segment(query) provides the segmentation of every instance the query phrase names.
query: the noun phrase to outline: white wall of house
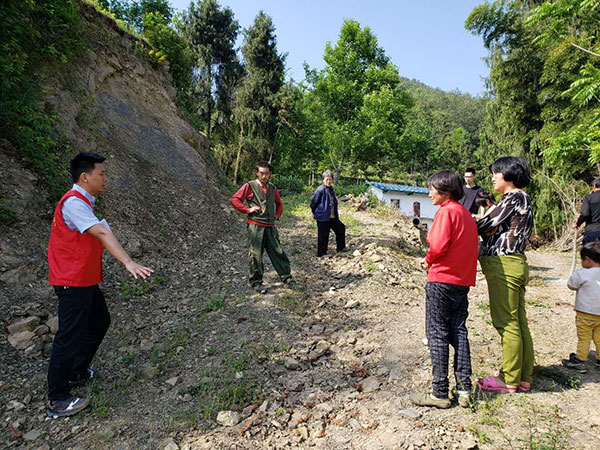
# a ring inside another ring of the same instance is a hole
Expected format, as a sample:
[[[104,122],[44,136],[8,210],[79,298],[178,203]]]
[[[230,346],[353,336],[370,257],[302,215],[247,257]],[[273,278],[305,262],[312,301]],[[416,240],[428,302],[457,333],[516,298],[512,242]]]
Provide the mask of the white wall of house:
[[[414,215],[414,203],[419,201],[421,222],[427,224],[429,229],[433,221],[433,217],[439,206],[434,206],[427,194],[413,193],[409,193],[394,191],[383,191],[371,185],[369,189],[378,199],[388,205],[398,209],[398,213],[412,218]]]

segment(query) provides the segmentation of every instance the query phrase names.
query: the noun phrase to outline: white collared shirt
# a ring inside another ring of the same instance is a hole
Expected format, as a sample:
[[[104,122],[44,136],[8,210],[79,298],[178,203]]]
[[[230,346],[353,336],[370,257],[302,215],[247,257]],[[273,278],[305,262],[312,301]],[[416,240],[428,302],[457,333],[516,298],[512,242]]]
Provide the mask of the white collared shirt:
[[[76,184],[74,184],[72,189],[82,194],[85,198],[89,200],[92,206],[91,207],[84,201],[77,197],[73,196],[66,199],[63,203],[61,211],[66,225],[70,229],[75,231],[76,230],[83,234],[91,227],[102,222],[95,216],[92,208],[95,203],[95,197],[90,194],[83,188]]]

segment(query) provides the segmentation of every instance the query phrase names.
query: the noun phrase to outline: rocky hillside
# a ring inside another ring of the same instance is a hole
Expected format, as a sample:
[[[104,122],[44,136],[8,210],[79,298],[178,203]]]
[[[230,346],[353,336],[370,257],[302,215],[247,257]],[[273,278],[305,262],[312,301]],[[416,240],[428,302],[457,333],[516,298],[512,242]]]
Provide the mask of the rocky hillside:
[[[47,75],[45,108],[57,113],[59,127],[72,145],[73,154],[83,151],[93,151],[105,155],[109,181],[107,192],[99,198],[97,209],[110,223],[117,236],[131,254],[145,264],[153,267],[165,278],[191,255],[200,257],[207,252],[230,218],[225,197],[219,192],[216,171],[209,158],[205,140],[183,118],[176,104],[167,68],[153,61],[136,38],[124,32],[109,18],[99,13],[85,2],[80,2],[80,8],[88,50],[66,73]],[[7,142],[0,142],[0,190],[17,212],[11,224],[0,226],[0,322],[9,323],[31,309],[54,309],[54,296],[47,284],[46,248],[54,206],[45,200],[46,193],[40,179],[27,169]],[[0,380],[11,378],[11,370],[22,365],[5,338],[0,340],[0,353],[14,357],[15,366],[0,363]],[[106,286],[117,286],[123,273],[112,258],[107,257]]]

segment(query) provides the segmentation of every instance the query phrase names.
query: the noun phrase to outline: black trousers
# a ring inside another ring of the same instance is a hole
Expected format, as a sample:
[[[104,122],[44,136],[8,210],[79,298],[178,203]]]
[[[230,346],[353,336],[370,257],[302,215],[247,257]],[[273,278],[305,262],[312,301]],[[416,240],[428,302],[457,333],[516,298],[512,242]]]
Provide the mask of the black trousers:
[[[336,236],[336,246],[338,251],[339,251],[345,248],[345,226],[337,217],[328,221],[317,221],[318,236],[317,249],[317,256],[322,256],[326,254],[329,241],[330,230],[333,230]]]
[[[471,392],[471,361],[466,320],[468,316],[468,297],[469,287],[437,282],[427,282],[426,287],[426,331],[432,364],[433,380],[433,395],[438,398],[448,398],[449,381],[448,383],[449,345],[454,348],[454,370],[456,379],[457,389]]]
[[[48,373],[49,401],[63,400],[70,395],[70,380],[75,380],[85,375],[92,360],[110,325],[110,316],[103,294],[97,285],[86,287],[72,287],[54,286],[55,291],[58,297],[58,315],[59,327],[53,343]]]
[[[584,231],[583,236],[583,244],[600,240],[600,232],[592,232],[594,231],[588,232]]]

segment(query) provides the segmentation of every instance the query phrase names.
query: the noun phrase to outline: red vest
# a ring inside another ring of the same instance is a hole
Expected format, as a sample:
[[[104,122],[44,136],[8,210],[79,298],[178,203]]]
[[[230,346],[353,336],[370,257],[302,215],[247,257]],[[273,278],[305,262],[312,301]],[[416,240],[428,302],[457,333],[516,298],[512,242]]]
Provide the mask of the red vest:
[[[87,233],[82,235],[78,230],[70,230],[65,223],[62,213],[62,205],[67,198],[74,196],[84,201],[92,208],[90,201],[82,194],[74,190],[69,190],[61,199],[56,207],[52,224],[48,250],[49,276],[49,284],[57,286],[72,286],[79,287],[92,286],[102,282],[102,258],[103,246],[99,239]]]

